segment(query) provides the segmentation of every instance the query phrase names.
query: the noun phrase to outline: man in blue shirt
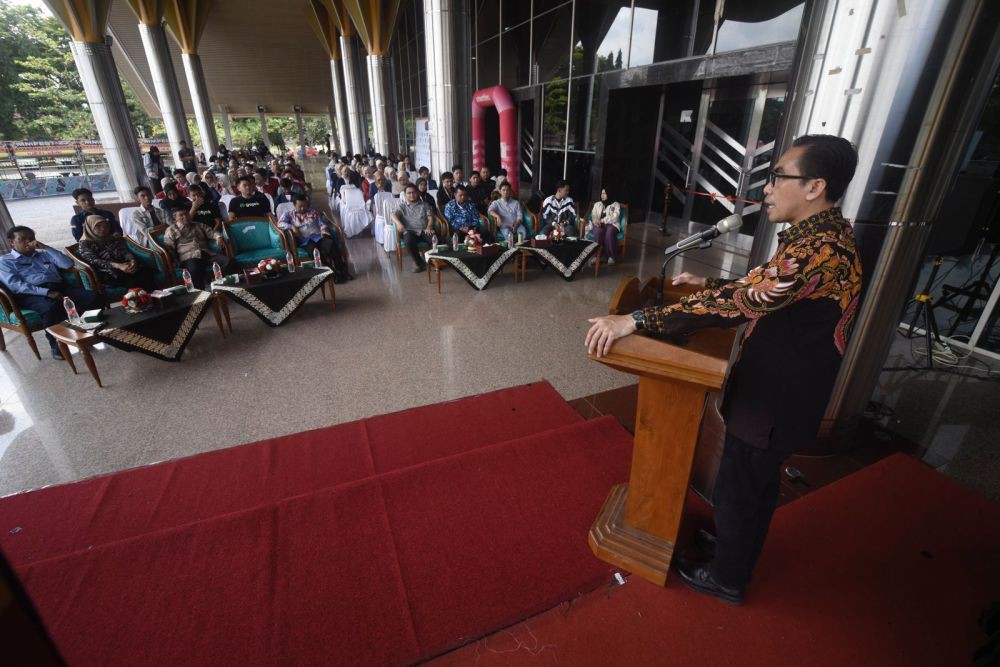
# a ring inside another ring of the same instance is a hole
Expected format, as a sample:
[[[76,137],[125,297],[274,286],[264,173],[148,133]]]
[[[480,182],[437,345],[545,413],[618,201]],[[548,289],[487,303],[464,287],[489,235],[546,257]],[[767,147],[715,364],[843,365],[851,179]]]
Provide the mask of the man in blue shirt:
[[[99,304],[94,293],[80,288],[68,286],[58,270],[73,268],[72,259],[36,240],[33,229],[23,226],[15,226],[9,230],[7,235],[12,249],[10,253],[0,257],[0,281],[13,296],[18,306],[38,312],[45,328],[65,320],[67,316],[63,306],[63,298],[67,296],[73,300],[79,313]],[[53,358],[59,360],[63,358],[54,339],[46,332]]]
[[[70,222],[72,235],[78,242],[81,238],[85,221],[88,215],[99,215],[110,221],[112,234],[121,236],[123,232],[113,213],[96,207],[92,191],[86,188],[78,188],[71,193],[76,203],[82,210],[78,213],[72,216]]]
[[[463,242],[470,230],[476,230],[486,244],[494,241],[491,233],[483,227],[479,214],[475,206],[468,198],[466,186],[459,185],[455,188],[454,199],[448,202],[444,210],[444,215],[452,231],[457,237],[459,242]]]

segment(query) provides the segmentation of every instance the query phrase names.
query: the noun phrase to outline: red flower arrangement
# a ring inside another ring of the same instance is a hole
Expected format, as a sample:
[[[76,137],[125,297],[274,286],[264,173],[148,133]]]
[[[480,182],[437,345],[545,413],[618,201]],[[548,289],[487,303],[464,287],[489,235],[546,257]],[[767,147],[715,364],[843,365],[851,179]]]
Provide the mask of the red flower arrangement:
[[[263,275],[269,277],[274,277],[280,272],[281,263],[276,258],[267,258],[259,261],[257,265],[257,270]]]
[[[482,238],[476,230],[470,230],[467,235],[465,241],[470,252],[475,252],[477,248],[483,244]]]
[[[146,309],[152,303],[152,298],[143,288],[129,288],[121,300],[123,307],[132,312],[138,312]]]

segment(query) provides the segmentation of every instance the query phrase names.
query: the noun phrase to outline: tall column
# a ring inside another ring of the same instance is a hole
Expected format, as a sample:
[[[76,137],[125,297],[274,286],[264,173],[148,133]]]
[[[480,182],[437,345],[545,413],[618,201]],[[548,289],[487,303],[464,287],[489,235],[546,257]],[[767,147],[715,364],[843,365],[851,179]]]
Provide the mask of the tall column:
[[[181,160],[179,156],[180,142],[185,141],[188,146],[192,146],[173,64],[168,47],[166,33],[161,17],[156,16],[155,23],[140,22],[138,26],[148,64],[149,65],[158,104],[174,160],[174,164],[181,165]]]
[[[390,57],[386,55],[370,55],[367,57],[370,100],[371,100],[374,141],[376,151],[386,156],[396,150],[394,111],[389,105],[392,82],[390,63]]]
[[[456,163],[468,164],[471,157],[471,100],[470,77],[471,48],[469,0],[424,0],[424,27],[426,54],[427,93],[431,140],[431,170],[435,177]]]
[[[336,116],[334,125],[339,153],[343,155],[350,153],[348,136],[349,136],[348,116],[343,88],[341,80],[342,58],[331,58],[330,65],[334,107],[332,116]]]
[[[0,252],[6,253],[11,250],[9,241],[7,239],[8,231],[15,226],[11,215],[2,195],[0,195]]]
[[[225,144],[227,148],[232,149],[232,140],[229,109],[227,105],[219,105],[220,116],[222,121],[224,134]]]
[[[266,109],[263,105],[258,105],[259,120],[264,143],[268,150],[271,151],[271,144],[268,132],[267,124]]]
[[[295,104],[294,111],[299,143],[299,149],[298,153],[300,158],[305,158],[305,132],[301,113],[302,111],[301,106]]]
[[[360,93],[356,77],[356,52],[350,36],[341,35],[340,41],[343,64],[344,84],[344,95],[346,99],[346,106],[350,132],[351,154],[364,153],[365,148],[364,131],[361,110],[358,102]]]
[[[138,185],[147,183],[137,140],[113,58],[109,39],[102,42],[71,41],[70,47],[80,75],[81,81],[114,181],[116,191],[122,202],[133,200],[132,190]]]
[[[187,0],[163,0],[164,15],[173,35],[180,46],[191,99],[201,137],[201,144],[206,156],[217,153],[218,143],[205,76],[197,49],[213,5],[212,0],[203,0],[199,2],[191,2]]]
[[[201,137],[202,148],[208,156],[218,152],[218,140],[214,123],[209,96],[200,57],[197,53],[183,53],[182,57],[189,86],[189,90]]]

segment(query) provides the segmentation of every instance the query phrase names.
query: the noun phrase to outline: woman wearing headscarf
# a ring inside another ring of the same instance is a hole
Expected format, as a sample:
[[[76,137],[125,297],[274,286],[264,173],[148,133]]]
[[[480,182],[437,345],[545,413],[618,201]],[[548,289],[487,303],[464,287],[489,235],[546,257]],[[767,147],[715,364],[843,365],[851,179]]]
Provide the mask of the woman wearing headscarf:
[[[112,235],[110,223],[102,216],[92,215],[86,218],[82,236],[78,248],[79,256],[96,271],[99,279],[103,285],[118,287],[141,287],[149,291],[154,289],[154,274],[149,268],[139,262],[130,251],[124,238]]]
[[[604,255],[607,259],[608,264],[614,264],[617,247],[617,235],[620,230],[620,216],[621,208],[619,203],[609,196],[606,188],[601,190],[599,201],[595,202],[588,217],[584,234],[585,238],[591,238],[599,244]]]

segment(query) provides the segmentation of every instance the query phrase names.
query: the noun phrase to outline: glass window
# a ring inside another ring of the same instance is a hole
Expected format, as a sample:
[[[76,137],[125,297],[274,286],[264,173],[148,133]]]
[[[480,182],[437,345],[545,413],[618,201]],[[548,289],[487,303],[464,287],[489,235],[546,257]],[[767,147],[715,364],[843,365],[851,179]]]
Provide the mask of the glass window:
[[[478,78],[477,89],[481,89],[493,86],[499,84],[499,38],[494,38],[484,43],[481,43],[477,49],[477,72]]]
[[[542,162],[541,167],[542,177],[539,186],[540,191],[546,196],[553,194],[555,190],[555,183],[563,178],[564,163],[566,154],[564,150],[558,150],[544,149],[541,156]]]
[[[564,148],[565,144],[566,116],[568,92],[568,80],[560,80],[549,84],[544,87],[542,129],[543,139],[542,146],[547,147]]]
[[[502,25],[504,30],[517,26],[529,20],[531,12],[531,0],[503,0],[501,17]]]
[[[521,26],[501,35],[501,48],[503,55],[501,62],[501,84],[510,89],[529,85],[530,63],[530,24],[526,23]]]
[[[569,134],[567,147],[572,150],[594,150],[596,143],[596,116],[600,77],[589,76],[572,80],[572,93],[570,101]]]
[[[533,6],[535,17],[557,7],[568,4],[569,0],[534,0],[534,4]],[[520,0],[523,2],[528,3],[524,0]]]
[[[606,6],[594,7],[578,5],[575,16],[574,45],[572,68],[573,76],[586,75],[616,69],[625,69],[627,61],[630,25],[632,12],[629,1],[619,0]]]
[[[476,0],[476,21],[477,31],[475,38],[477,41],[482,42],[498,34],[500,21],[499,10],[499,0]]]
[[[569,151],[566,169],[566,179],[570,184],[570,195],[576,203],[581,215],[586,213],[585,207],[591,199],[590,195],[591,175],[591,170],[595,154],[591,152],[579,152]]]
[[[719,26],[716,43],[716,53],[749,48],[755,46],[795,40],[798,36],[804,2],[786,10],[787,1],[773,0],[766,1],[756,0],[727,0]]]
[[[534,45],[532,57],[536,69],[534,82],[541,83],[560,78],[565,78],[569,76],[570,43],[572,24],[572,3],[534,19]]]

